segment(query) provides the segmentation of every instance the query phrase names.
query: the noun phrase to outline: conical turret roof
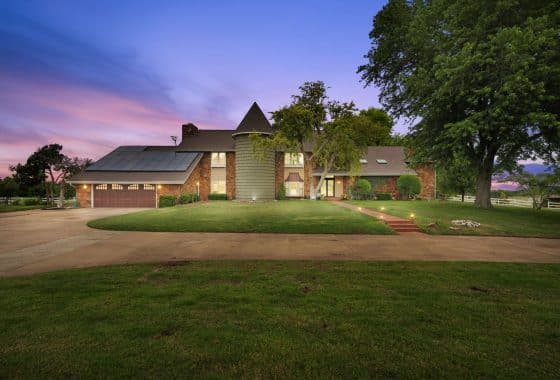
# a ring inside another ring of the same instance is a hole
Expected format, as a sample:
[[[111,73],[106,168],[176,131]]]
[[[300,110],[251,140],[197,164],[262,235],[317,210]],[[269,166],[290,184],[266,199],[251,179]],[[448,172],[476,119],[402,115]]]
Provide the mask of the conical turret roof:
[[[235,131],[232,135],[235,136],[241,134],[252,133],[273,134],[273,129],[270,123],[261,109],[256,102],[254,102],[244,117]]]

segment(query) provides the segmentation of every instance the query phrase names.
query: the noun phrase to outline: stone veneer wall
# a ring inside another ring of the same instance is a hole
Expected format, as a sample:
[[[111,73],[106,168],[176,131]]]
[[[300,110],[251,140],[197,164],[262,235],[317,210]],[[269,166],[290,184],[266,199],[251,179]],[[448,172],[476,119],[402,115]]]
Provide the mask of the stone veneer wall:
[[[91,187],[92,185],[87,184],[87,189],[84,189],[82,184],[78,185],[76,185],[76,198],[78,205],[78,207],[85,208],[90,208],[91,206]]]
[[[276,152],[275,157],[275,196],[277,200],[279,197],[279,191],[281,187],[284,182],[284,153],[282,152]]]
[[[435,182],[436,180],[435,175],[435,171],[432,165],[419,165],[414,169],[418,175],[421,183],[421,191],[418,197],[425,199],[435,199]]]
[[[226,155],[226,194],[229,200],[235,199],[235,152],[227,152]]]

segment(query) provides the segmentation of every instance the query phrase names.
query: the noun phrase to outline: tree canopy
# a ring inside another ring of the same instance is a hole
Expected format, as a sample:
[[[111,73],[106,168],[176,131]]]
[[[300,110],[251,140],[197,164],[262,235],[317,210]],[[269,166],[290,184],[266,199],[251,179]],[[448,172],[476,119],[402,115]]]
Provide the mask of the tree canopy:
[[[9,168],[14,172],[13,178],[15,182],[29,188],[37,187],[40,183],[44,188],[44,191],[47,195],[48,204],[52,204],[54,199],[55,185],[59,185],[60,193],[60,197],[59,206],[62,206],[64,199],[64,192],[66,181],[70,176],[79,172],[92,163],[92,159],[70,158],[62,153],[63,146],[59,144],[49,144],[38,149],[28,157],[25,164],[20,163]]]
[[[412,128],[413,158],[418,161],[431,160],[440,166],[445,165],[456,155],[465,156],[477,171],[476,205],[490,207],[490,190],[492,173],[514,168],[520,159],[540,157],[549,162],[557,161],[560,144],[560,2],[544,0],[504,0],[498,1],[476,0],[467,1],[453,0],[420,1],[390,0],[375,17],[371,34],[372,46],[366,57],[369,61],[358,69],[367,85],[374,84],[380,87],[382,104],[393,116],[421,120]]]
[[[353,102],[342,102],[329,99],[327,92],[327,88],[322,81],[306,82],[299,87],[299,93],[292,96],[292,102],[272,113],[273,125],[275,132],[272,138],[252,135],[253,147],[256,152],[261,152],[265,149],[280,149],[295,153],[303,153],[307,162],[313,160],[322,170],[318,183],[314,188],[313,195],[319,193],[323,182],[327,174],[334,169],[340,169],[356,171],[369,145],[376,145],[391,141],[391,130],[393,123],[392,119],[382,110],[370,109],[359,112]],[[304,144],[312,144],[312,150],[310,154],[304,150]]]

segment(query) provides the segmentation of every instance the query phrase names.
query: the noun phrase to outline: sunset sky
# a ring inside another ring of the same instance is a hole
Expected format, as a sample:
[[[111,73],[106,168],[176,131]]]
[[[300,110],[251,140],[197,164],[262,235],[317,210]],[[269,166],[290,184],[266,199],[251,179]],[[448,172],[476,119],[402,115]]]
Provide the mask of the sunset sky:
[[[119,145],[146,144],[171,144],[170,135],[180,134],[180,124],[191,121],[203,128],[235,128],[253,101],[257,101],[266,113],[290,102],[289,97],[303,81],[324,80],[330,88],[329,93],[335,99],[354,100],[360,108],[379,106],[377,89],[371,87],[364,89],[356,71],[369,47],[368,33],[374,16],[384,1],[337,1],[294,0],[270,2],[260,1],[90,1],[27,1],[2,1],[0,7],[0,177],[9,174],[8,166],[22,161],[39,146],[54,142],[61,143],[67,155],[98,159]],[[396,130],[403,132],[406,128],[402,123]]]

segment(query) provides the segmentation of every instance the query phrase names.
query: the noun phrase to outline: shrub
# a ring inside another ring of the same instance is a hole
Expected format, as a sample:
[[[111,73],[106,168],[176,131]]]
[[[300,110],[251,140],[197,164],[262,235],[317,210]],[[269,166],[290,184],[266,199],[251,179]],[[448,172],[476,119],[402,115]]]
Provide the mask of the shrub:
[[[413,198],[420,193],[421,187],[420,181],[417,176],[411,175],[403,175],[398,178],[397,182],[397,186],[400,196],[407,199]]]
[[[209,200],[227,200],[227,195],[225,194],[210,193],[208,197]]]
[[[32,206],[39,205],[40,201],[36,198],[28,198],[23,200],[23,205],[26,206]]]
[[[186,204],[196,202],[198,201],[198,195],[193,193],[184,193],[186,194],[181,194],[178,199],[178,203],[181,204]]]
[[[167,207],[171,207],[175,206],[176,202],[176,197],[172,195],[160,195],[159,200],[159,207],[162,208]]]
[[[377,193],[376,195],[376,199],[379,200],[391,200],[392,198],[390,193]]]
[[[16,199],[12,201],[11,204],[11,205],[16,206],[17,206],[21,205],[21,201],[20,199]]]
[[[279,189],[278,198],[281,200],[285,200],[286,198],[286,188],[284,184],[285,183],[282,183]]]
[[[371,184],[368,180],[364,179],[359,179],[351,188],[351,192],[353,200],[354,199],[369,199],[371,196],[371,192],[372,188]]]

